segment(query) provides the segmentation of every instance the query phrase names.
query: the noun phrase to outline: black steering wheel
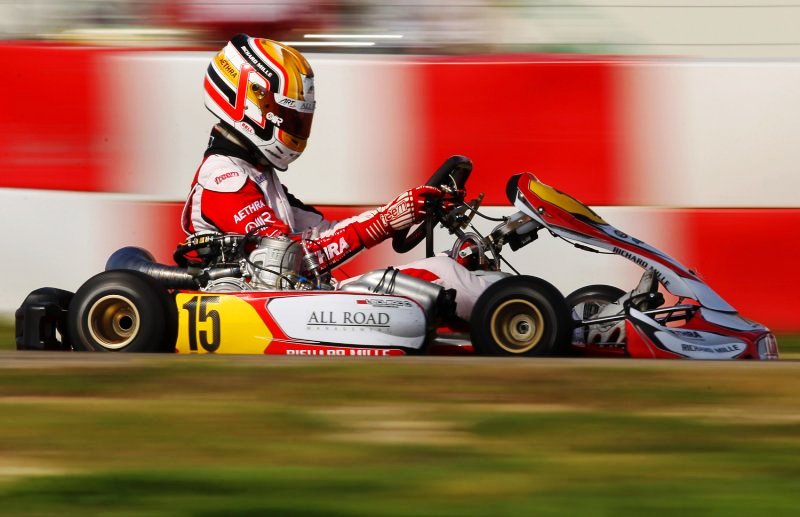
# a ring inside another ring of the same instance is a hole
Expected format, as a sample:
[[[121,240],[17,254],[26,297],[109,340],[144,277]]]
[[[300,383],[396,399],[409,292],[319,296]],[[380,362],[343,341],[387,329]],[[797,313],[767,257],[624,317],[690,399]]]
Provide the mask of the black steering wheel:
[[[428,238],[429,248],[432,248],[432,236],[433,228],[443,214],[440,209],[438,200],[431,200],[432,206],[428,207],[425,218],[414,230],[408,229],[398,231],[393,235],[392,246],[396,253],[405,253],[416,247],[423,239]],[[446,160],[433,174],[424,185],[442,188],[444,187],[462,191],[472,170],[472,163],[469,158],[458,155],[453,155]],[[432,255],[429,249],[428,256]]]

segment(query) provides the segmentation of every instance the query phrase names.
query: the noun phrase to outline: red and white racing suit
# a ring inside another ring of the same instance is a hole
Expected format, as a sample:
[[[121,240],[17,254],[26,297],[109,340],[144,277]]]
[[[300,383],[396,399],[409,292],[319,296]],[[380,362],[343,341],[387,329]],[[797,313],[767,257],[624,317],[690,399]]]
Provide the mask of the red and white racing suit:
[[[182,228],[187,235],[206,232],[240,233],[254,232],[264,236],[298,236],[309,229],[316,229],[319,236],[315,240],[325,252],[330,266],[340,265],[360,251],[373,246],[385,239],[389,235],[376,230],[376,211],[369,211],[343,221],[329,221],[316,209],[304,204],[286,190],[271,167],[253,164],[248,151],[229,141],[215,131],[205,157],[196,174],[182,214]],[[475,275],[448,257],[438,256],[417,261],[398,267],[401,271],[448,288],[456,289],[457,316],[468,320],[476,299],[491,281]]]

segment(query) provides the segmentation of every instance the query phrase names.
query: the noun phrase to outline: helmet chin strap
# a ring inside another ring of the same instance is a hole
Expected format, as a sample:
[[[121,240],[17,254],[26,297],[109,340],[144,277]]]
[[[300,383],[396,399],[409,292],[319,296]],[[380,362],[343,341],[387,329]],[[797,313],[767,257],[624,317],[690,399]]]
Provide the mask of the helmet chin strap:
[[[257,164],[272,168],[273,166],[262,156],[258,153],[254,151],[251,145],[244,141],[233,132],[227,128],[224,124],[216,124],[215,129],[228,141],[248,151],[249,154],[256,160]]]

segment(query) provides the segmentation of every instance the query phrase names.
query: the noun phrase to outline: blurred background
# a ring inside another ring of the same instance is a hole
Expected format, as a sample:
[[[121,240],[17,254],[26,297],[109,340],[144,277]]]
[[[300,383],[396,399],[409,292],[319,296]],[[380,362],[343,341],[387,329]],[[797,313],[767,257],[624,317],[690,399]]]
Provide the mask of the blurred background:
[[[0,4],[0,32],[5,39],[27,39],[127,45],[184,46],[216,48],[233,34],[243,32],[289,41],[299,41],[317,51],[356,47],[360,52],[415,53],[569,52],[634,55],[677,55],[707,57],[797,57],[800,44],[796,29],[800,6],[795,0],[703,0],[690,2],[674,0],[456,0],[443,1],[401,0],[390,1],[268,0],[79,0],[75,1],[35,0],[29,2],[5,1]],[[357,39],[334,45],[321,44],[308,34],[329,35],[336,33]]]
[[[0,45],[4,98],[0,112],[0,195],[3,266],[9,271],[0,298],[0,314],[11,315],[29,291],[45,285],[75,290],[91,275],[102,270],[109,254],[123,245],[144,246],[166,263],[180,238],[179,214],[214,119],[203,107],[202,78],[212,53],[238,32],[280,40],[305,52],[316,73],[318,107],[309,148],[283,177],[291,192],[337,219],[381,203],[423,180],[450,154],[469,155],[476,165],[469,192],[485,191],[490,214],[510,213],[504,193],[505,178],[525,169],[592,206],[610,223],[668,252],[699,273],[743,314],[782,332],[800,331],[793,277],[800,238],[800,146],[795,145],[800,129],[800,1],[704,0],[395,1],[111,0],[0,2]],[[588,283],[609,283],[630,289],[640,271],[623,259],[586,254],[545,236],[510,259],[520,270],[551,280],[566,294]],[[345,266],[345,274],[412,260],[423,251],[397,258],[386,244]]]

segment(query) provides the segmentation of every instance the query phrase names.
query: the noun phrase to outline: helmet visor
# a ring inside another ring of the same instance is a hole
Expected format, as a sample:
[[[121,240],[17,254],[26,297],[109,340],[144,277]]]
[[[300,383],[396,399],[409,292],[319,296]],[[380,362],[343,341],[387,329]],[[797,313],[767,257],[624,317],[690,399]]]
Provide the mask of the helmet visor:
[[[297,138],[308,139],[310,133],[315,105],[315,101],[304,101],[284,96],[259,87],[256,91],[259,107],[268,121],[281,130]]]

